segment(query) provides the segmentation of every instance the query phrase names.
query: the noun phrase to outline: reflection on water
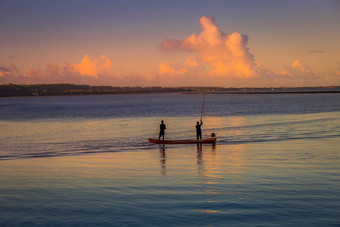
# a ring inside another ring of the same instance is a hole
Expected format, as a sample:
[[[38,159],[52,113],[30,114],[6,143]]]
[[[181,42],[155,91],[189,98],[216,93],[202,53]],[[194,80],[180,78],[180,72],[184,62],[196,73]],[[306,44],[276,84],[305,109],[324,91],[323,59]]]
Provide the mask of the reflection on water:
[[[215,159],[212,157],[216,155],[216,144],[203,145],[198,143],[198,144],[194,145],[192,144],[188,146],[188,149],[195,147],[196,147],[196,163],[198,172],[200,176],[207,177],[212,176],[213,178],[213,175],[209,174],[205,168],[204,165],[204,155],[202,154],[208,155],[207,158],[209,157],[210,158],[209,162],[211,162],[209,164],[213,166],[215,164],[211,161]],[[167,167],[166,165],[167,161],[166,145],[164,144],[159,144],[159,157],[162,175],[166,175]]]
[[[178,226],[200,226],[204,225],[231,226],[273,226],[316,225],[339,226],[340,194],[339,189],[340,169],[338,163],[340,155],[339,150],[339,141],[335,139],[311,141],[302,144],[298,141],[274,143],[259,143],[243,145],[223,145],[153,146],[148,150],[111,153],[99,153],[77,156],[63,156],[59,157],[10,160],[2,160],[0,170],[0,225],[5,226],[11,225],[16,226],[31,223],[35,225],[48,226],[53,224],[62,226],[79,225],[159,226],[168,223]],[[313,159],[300,159],[307,154],[315,154]]]
[[[172,139],[195,138],[194,120],[201,110],[201,97],[175,94],[165,101],[166,95],[73,97],[81,102],[72,102],[66,97],[28,99],[6,98],[5,102],[21,101],[12,107],[0,108],[0,226],[113,226],[162,226],[170,223],[177,226],[340,226],[340,164],[340,127],[339,96],[312,95],[307,97],[303,95],[237,96],[223,95],[207,97],[207,115],[204,120],[203,137],[216,131],[218,139],[216,145],[178,145],[160,146],[148,143],[146,138],[158,136],[160,120],[164,119],[167,125],[166,137]],[[63,101],[55,107],[50,101]]]
[[[159,121],[151,118],[128,118],[96,119],[72,121],[67,120],[19,121],[1,121],[0,134],[0,160],[7,159],[42,157],[50,157],[68,155],[105,152],[119,152],[138,149],[143,150],[151,147],[146,138],[158,137],[159,128]],[[325,138],[336,138],[340,137],[339,114],[335,113],[325,113],[305,115],[282,115],[260,116],[244,116],[206,117],[204,122],[203,137],[208,137],[211,132],[216,132],[218,137],[217,144],[222,145],[236,144],[241,146],[250,143],[271,142]],[[195,138],[195,130],[192,123],[192,117],[175,117],[166,119],[167,126],[166,137],[170,139]]]
[[[165,144],[159,144],[160,154],[161,171],[161,173],[164,175],[166,175],[166,159]]]
[[[197,159],[198,173],[201,174],[202,174],[203,171],[204,173],[204,162],[202,158],[202,144],[197,144]]]

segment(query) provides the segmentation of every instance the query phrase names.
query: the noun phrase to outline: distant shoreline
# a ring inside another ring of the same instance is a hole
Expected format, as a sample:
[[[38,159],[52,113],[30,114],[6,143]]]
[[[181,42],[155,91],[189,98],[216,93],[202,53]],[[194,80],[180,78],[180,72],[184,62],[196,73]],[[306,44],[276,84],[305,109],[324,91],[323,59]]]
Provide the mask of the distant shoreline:
[[[236,92],[238,91],[232,92],[210,92],[205,94],[308,94],[325,93],[340,93],[340,91],[290,91],[286,90],[288,91],[277,91],[267,92],[263,91],[263,92],[258,91],[252,92]],[[203,92],[199,92],[195,93],[184,93],[187,94],[192,94],[205,93]]]
[[[54,96],[77,95],[92,95],[115,94],[136,94],[159,93],[173,93],[196,94],[204,93],[209,94],[305,94],[328,93],[340,93],[340,86],[314,87],[289,87],[253,88],[234,88],[212,87],[124,87],[102,86],[79,85],[71,84],[47,84],[25,85],[8,84],[4,85],[0,85],[0,97],[15,97],[38,96]]]

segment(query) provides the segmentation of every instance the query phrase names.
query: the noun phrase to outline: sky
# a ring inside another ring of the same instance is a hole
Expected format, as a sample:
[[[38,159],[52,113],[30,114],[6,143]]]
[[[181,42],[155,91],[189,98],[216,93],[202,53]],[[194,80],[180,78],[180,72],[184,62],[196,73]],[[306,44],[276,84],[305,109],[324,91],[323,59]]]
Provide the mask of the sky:
[[[160,86],[167,87],[190,86],[246,87],[263,87],[340,86],[340,1],[334,0],[177,0],[170,1],[150,0],[80,0],[1,0],[0,5],[0,84],[31,84],[64,83],[121,86]]]

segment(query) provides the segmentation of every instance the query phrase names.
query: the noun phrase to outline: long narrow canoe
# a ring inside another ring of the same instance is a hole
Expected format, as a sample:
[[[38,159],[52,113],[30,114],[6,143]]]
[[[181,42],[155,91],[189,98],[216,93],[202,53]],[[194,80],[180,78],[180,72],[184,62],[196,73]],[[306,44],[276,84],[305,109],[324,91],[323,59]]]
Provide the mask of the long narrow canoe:
[[[214,143],[216,142],[216,138],[211,138],[199,140],[160,140],[156,139],[148,138],[149,142],[157,144],[187,144],[204,143]]]

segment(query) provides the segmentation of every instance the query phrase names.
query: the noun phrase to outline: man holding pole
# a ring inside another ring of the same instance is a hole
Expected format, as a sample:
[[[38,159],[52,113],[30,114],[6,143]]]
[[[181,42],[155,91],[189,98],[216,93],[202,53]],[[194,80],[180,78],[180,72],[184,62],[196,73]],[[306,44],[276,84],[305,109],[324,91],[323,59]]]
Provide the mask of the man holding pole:
[[[196,132],[197,140],[202,140],[202,134],[201,127],[203,123],[201,119],[201,121],[200,125],[198,121],[196,127],[195,125],[196,129]]]

